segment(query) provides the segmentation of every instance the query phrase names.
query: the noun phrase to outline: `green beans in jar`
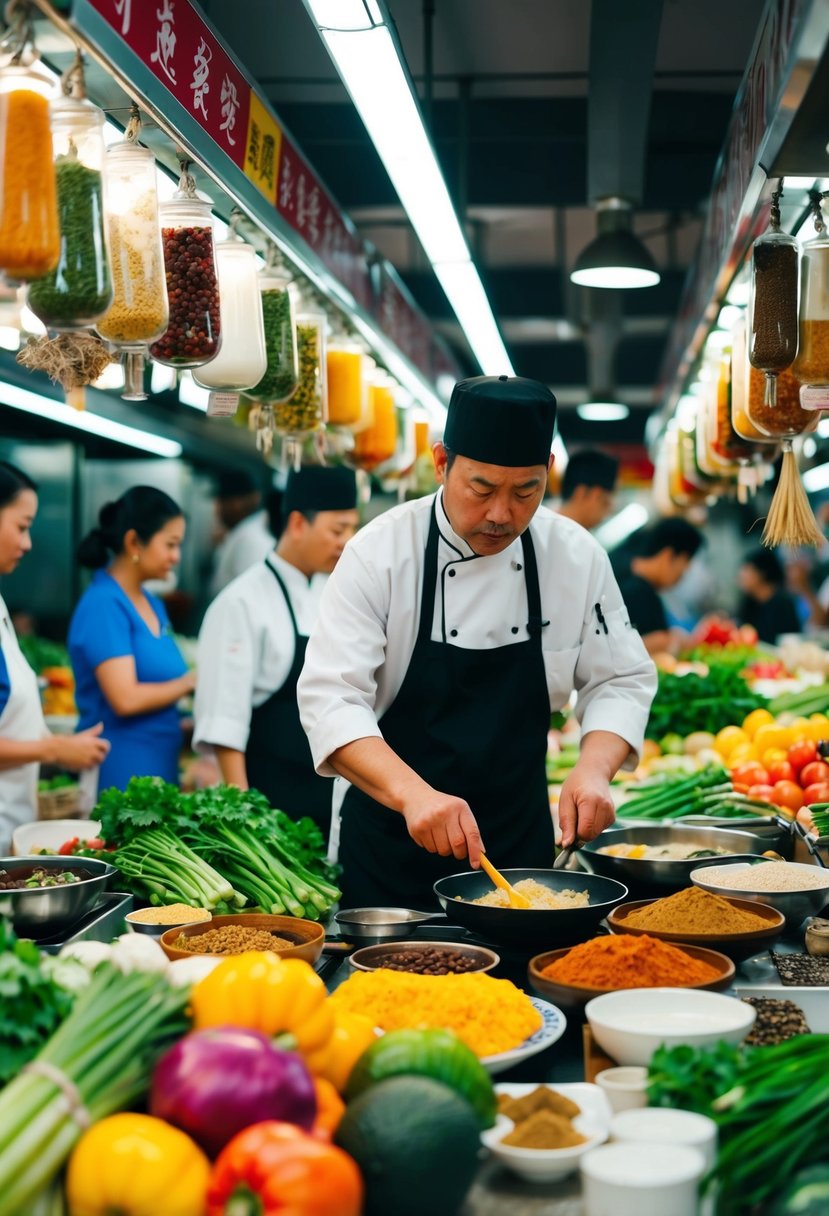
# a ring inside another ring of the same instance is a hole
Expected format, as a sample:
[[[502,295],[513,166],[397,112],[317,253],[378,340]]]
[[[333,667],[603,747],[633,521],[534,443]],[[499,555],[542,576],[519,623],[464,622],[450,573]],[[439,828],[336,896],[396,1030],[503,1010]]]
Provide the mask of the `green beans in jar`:
[[[274,405],[274,417],[276,429],[286,434],[299,434],[317,429],[325,422],[325,385],[323,375],[322,350],[322,336],[319,326],[313,322],[299,321],[297,325],[297,337],[299,376],[297,388],[289,400]]]

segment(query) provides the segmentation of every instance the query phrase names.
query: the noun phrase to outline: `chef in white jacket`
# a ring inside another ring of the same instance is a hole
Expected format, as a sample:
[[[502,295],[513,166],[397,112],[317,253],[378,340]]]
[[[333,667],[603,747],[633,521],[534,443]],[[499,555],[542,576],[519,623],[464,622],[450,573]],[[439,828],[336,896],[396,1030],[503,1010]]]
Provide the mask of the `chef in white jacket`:
[[[544,763],[550,713],[564,706],[575,688],[582,735],[580,759],[562,790],[559,809],[563,841],[594,838],[615,817],[608,783],[621,766],[635,763],[656,684],[654,667],[630,623],[605,552],[582,528],[542,507],[555,423],[555,397],[543,384],[522,378],[477,377],[455,385],[443,440],[433,449],[440,489],[436,495],[396,507],[370,524],[349,545],[325,590],[298,687],[300,711],[318,773],[345,777],[351,784],[341,808],[342,907],[392,904],[428,908],[434,905],[433,882],[457,870],[463,858],[477,868],[484,841],[498,866],[550,866],[555,852]]]
[[[17,827],[37,817],[37,785],[41,763],[50,763],[75,772],[98,767],[109,750],[109,744],[100,737],[101,724],[72,736],[55,736],[48,731],[43,716],[36,676],[21,652],[5,601],[0,596],[0,856],[10,853],[12,831]],[[35,483],[22,471],[5,462],[0,462],[0,575],[10,574],[32,547],[30,530],[36,514],[38,502]]]

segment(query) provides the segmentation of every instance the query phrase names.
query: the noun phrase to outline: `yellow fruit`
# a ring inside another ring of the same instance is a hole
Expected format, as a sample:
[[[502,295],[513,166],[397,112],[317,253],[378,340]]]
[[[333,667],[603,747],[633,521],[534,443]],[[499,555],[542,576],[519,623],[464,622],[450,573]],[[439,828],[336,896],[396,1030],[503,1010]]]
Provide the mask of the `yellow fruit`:
[[[641,760],[644,761],[656,758],[662,755],[659,745],[654,740],[646,739],[643,744],[641,754]]]
[[[721,729],[715,737],[714,748],[722,757],[728,759],[735,748],[742,743],[749,743],[748,735],[739,727],[732,725]]]
[[[754,743],[761,755],[771,748],[786,749],[789,745],[789,732],[787,728],[769,724],[760,726],[757,730],[754,737]]]
[[[739,743],[733,749],[728,756],[728,760],[729,766],[731,766],[749,761],[755,761],[759,759],[756,747],[752,742],[745,742]]]
[[[774,747],[776,748],[769,748],[762,753],[760,757],[761,762],[766,769],[771,765],[787,760],[787,751],[782,748]]]
[[[810,718],[808,726],[805,732],[805,738],[818,742],[829,739],[829,719],[826,715],[820,714],[812,714]]]
[[[774,716],[766,709],[759,708],[749,713],[744,720],[741,727],[752,740],[760,726],[774,724]]]

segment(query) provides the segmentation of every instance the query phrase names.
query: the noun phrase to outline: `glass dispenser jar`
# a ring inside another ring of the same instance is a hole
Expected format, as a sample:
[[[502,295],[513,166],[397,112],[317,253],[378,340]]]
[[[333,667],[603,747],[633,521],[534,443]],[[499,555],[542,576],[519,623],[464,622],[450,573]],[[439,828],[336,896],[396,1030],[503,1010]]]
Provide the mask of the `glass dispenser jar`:
[[[290,275],[282,268],[269,261],[259,274],[259,290],[261,295],[267,363],[265,373],[248,395],[260,400],[276,403],[288,401],[298,387],[299,372],[294,294]]]
[[[0,70],[0,250],[0,270],[11,280],[31,280],[47,274],[56,267],[60,253],[60,239],[49,99],[56,93],[53,79],[37,63],[27,67],[11,64]]]
[[[261,381],[267,367],[262,301],[259,286],[256,253],[252,247],[237,238],[217,244],[215,254],[219,291],[222,341],[218,355],[193,373],[195,382],[212,391],[239,392],[248,390]]]
[[[363,375],[363,353],[358,343],[342,337],[333,339],[328,345],[327,355],[328,421],[331,426],[347,428],[357,428],[366,416],[368,387]]]
[[[771,407],[776,403],[777,376],[791,366],[797,352],[798,340],[798,248],[794,238],[776,229],[774,216],[780,217],[774,204],[772,214],[772,229],[755,242],[752,255],[751,301],[749,310],[748,355],[751,366],[765,374],[764,404]]]
[[[807,409],[816,410],[829,409],[829,234],[824,230],[802,246],[800,311],[799,326],[799,349],[793,371],[801,385],[800,404]]]
[[[194,180],[185,171],[179,188],[172,199],[159,205],[167,291],[169,300],[169,322],[167,330],[150,348],[150,355],[158,362],[179,368],[196,367],[216,357],[220,347],[221,331],[219,291],[216,273],[211,203],[196,197]]]
[[[819,420],[819,413],[803,409],[800,403],[800,384],[791,370],[782,371],[777,377],[776,405],[767,404],[764,381],[761,375],[755,368],[749,368],[746,413],[747,421],[759,432],[774,441],[790,441],[794,438],[815,430]]]
[[[97,323],[96,328],[101,337],[123,352],[125,379],[124,398],[141,399],[146,397],[143,385],[144,362],[148,344],[161,336],[167,328],[169,315],[160,227],[154,155],[147,149],[130,140],[109,146],[106,153],[108,231],[114,295],[109,309]]]
[[[325,319],[322,314],[306,313],[297,316],[297,336],[299,371],[298,385],[290,399],[274,405],[275,429],[284,436],[300,437],[321,428],[327,420],[327,395],[325,369]]]
[[[32,283],[28,293],[28,303],[32,310],[47,327],[62,330],[89,328],[100,319],[112,303],[113,293],[105,218],[103,112],[85,98],[72,96],[59,99],[52,107],[52,124],[60,236],[60,253],[57,267],[44,277]]]
[[[372,413],[372,421],[368,426],[355,435],[355,443],[352,459],[357,466],[370,470],[390,460],[396,450],[398,435],[397,413],[391,379],[384,372],[376,372],[370,384],[369,390]]]

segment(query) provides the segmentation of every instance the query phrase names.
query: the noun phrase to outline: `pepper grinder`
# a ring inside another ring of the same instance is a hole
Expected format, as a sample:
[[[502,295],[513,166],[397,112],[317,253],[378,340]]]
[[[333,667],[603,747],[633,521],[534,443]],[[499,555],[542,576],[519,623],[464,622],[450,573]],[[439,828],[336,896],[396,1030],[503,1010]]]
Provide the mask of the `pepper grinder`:
[[[819,957],[829,956],[829,919],[821,918],[813,918],[808,925],[805,936],[805,946],[809,955]]]

